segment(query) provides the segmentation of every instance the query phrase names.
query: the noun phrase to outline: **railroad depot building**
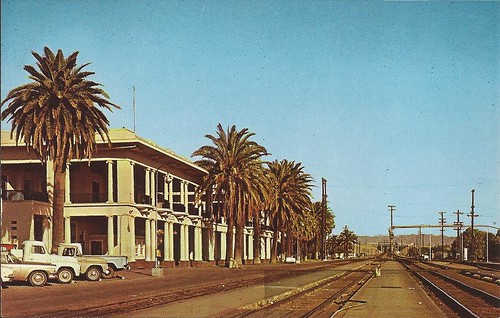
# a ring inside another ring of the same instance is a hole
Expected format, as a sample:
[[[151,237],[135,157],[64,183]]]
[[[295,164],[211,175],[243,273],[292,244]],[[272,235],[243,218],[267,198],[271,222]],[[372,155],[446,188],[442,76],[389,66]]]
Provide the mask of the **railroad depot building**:
[[[64,226],[65,242],[78,242],[82,244],[85,254],[128,256],[131,267],[152,267],[158,259],[164,267],[183,266],[197,266],[205,264],[214,264],[225,257],[227,225],[214,222],[205,198],[195,203],[195,191],[207,172],[188,160],[174,153],[136,135],[133,131],[123,128],[110,130],[111,147],[97,137],[97,150],[90,160],[73,160],[67,167],[65,190]],[[1,243],[19,244],[26,240],[41,240],[51,249],[51,229],[53,172],[51,163],[42,164],[33,152],[29,152],[24,143],[16,144],[8,131],[2,131],[1,149],[2,207]],[[270,259],[272,232],[264,229],[261,233],[260,247],[262,259]],[[244,257],[249,260],[253,260],[253,228],[249,226],[245,228]],[[217,204],[212,204],[213,209],[217,209]]]

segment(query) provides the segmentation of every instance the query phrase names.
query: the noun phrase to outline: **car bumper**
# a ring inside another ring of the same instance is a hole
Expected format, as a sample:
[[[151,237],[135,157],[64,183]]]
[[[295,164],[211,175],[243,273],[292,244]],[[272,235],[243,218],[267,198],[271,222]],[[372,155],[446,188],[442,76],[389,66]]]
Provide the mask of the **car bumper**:
[[[8,274],[10,275],[4,276],[2,278],[2,282],[5,283],[13,281],[14,277],[14,275],[12,274]]]

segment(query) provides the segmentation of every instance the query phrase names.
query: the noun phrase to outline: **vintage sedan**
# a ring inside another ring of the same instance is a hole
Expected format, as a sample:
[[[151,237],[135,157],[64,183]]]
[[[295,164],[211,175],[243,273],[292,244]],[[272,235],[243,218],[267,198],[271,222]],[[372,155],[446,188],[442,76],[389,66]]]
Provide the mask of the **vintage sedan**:
[[[13,273],[13,269],[8,267],[0,266],[0,282],[3,288],[3,284],[8,282],[12,281],[14,277]]]
[[[12,281],[27,281],[33,286],[40,287],[45,285],[50,277],[56,275],[56,266],[52,264],[44,263],[27,263],[23,262],[13,255],[8,253],[2,252],[1,255],[1,268],[8,268],[12,269],[13,273]]]

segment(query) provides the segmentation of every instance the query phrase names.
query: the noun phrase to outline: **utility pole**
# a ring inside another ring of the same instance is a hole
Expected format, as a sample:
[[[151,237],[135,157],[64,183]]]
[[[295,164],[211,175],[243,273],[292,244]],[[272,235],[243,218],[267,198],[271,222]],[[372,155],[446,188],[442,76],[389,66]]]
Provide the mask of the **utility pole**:
[[[321,230],[322,228],[321,245],[322,249],[321,250],[322,255],[322,259],[326,259],[326,239],[325,235],[326,229],[326,200],[327,202],[326,186],[327,180],[324,178],[322,178],[322,223]]]
[[[439,225],[441,225],[441,230],[440,228],[441,234],[441,258],[443,261],[444,257],[444,224],[446,223],[446,219],[444,218],[444,214],[447,212],[441,211],[437,213],[439,213],[440,214]]]
[[[474,214],[474,195],[475,191],[473,188],[471,191],[472,198],[471,209],[471,213],[466,215],[470,217],[471,217],[471,243],[469,248],[470,250],[470,259],[471,261],[475,261],[475,250],[474,252],[475,246],[474,248],[475,244],[474,223],[474,217],[478,217],[479,215]]]
[[[460,256],[460,261],[463,261],[463,248],[462,243],[460,240],[461,231],[463,223],[464,222],[460,222],[460,215],[464,213],[459,211],[461,210],[457,210],[456,212],[452,212],[457,215],[457,220],[458,221],[454,222],[455,227],[456,225],[455,230],[457,231],[456,246],[458,252],[459,250]]]
[[[395,205],[391,205],[387,206],[389,207],[391,215],[389,232],[390,246],[389,250],[391,258],[393,257],[393,240],[394,236],[393,229],[393,211],[395,211]]]

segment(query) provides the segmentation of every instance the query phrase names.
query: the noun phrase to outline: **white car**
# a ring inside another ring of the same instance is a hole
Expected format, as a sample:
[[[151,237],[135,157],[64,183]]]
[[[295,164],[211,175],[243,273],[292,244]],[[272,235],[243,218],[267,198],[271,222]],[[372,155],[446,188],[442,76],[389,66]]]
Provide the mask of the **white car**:
[[[4,283],[6,283],[12,281],[14,277],[13,270],[13,269],[8,267],[0,266],[0,272],[1,272],[0,276],[0,280],[2,287]]]

